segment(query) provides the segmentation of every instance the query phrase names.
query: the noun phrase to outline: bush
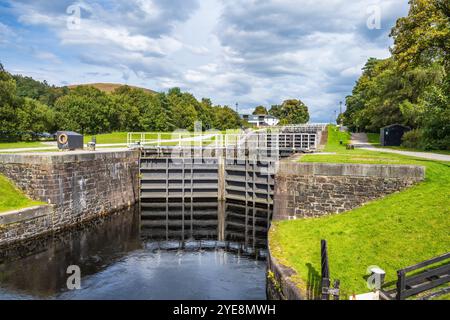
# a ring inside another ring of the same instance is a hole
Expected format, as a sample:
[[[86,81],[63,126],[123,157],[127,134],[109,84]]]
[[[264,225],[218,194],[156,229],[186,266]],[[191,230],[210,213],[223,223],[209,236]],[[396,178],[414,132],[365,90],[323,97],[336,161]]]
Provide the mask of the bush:
[[[423,137],[423,131],[420,129],[415,129],[405,133],[402,138],[402,146],[408,148],[422,149],[424,148]]]

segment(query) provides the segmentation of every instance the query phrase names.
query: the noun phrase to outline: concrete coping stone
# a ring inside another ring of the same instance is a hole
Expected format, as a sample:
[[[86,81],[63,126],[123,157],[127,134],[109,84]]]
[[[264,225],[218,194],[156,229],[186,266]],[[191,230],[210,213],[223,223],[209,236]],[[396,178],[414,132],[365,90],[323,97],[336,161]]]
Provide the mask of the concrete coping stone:
[[[110,158],[121,158],[132,157],[139,158],[139,150],[121,150],[119,151],[94,151],[90,152],[84,151],[62,152],[54,153],[56,152],[37,154],[0,154],[0,163],[7,164],[13,163],[16,164],[57,164],[88,161],[103,160]]]
[[[5,225],[33,219],[51,214],[52,210],[52,206],[48,205],[40,205],[11,211],[0,213],[0,225]]]
[[[423,180],[425,177],[425,167],[421,166],[403,165],[389,165],[367,164],[344,164],[322,163],[299,163],[287,161],[281,161],[277,173],[280,176],[286,176],[290,175],[295,176],[347,176],[370,177],[397,178],[411,178]]]

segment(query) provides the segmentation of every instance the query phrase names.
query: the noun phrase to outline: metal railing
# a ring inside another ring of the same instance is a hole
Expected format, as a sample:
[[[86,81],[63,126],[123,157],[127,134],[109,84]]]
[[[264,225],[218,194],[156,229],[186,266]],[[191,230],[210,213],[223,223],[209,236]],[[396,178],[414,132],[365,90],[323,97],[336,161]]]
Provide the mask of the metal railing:
[[[203,133],[183,132],[163,133],[159,132],[155,133],[151,132],[129,132],[127,136],[127,143],[128,147],[143,146],[154,146],[158,147],[163,146],[177,146],[202,145],[206,142],[213,142],[216,140],[218,140],[221,135],[220,133]]]
[[[230,133],[214,132],[189,132],[185,131],[168,133],[154,132],[129,132],[127,138],[127,145],[130,147],[142,146],[143,147],[186,147],[190,146],[205,147],[220,147],[224,148],[232,146],[254,148],[270,148],[274,147],[289,148],[296,150],[316,150],[320,142],[321,134],[328,124],[305,124],[303,125],[292,125],[255,130],[249,130]]]
[[[127,143],[128,147],[189,147],[195,146],[198,147],[209,147],[220,148],[235,147],[249,149],[259,148],[270,149],[275,148],[300,150],[316,150],[320,142],[320,134],[316,133],[288,132],[278,132],[274,133],[262,132],[241,132],[243,133],[231,134],[187,133],[128,133]]]

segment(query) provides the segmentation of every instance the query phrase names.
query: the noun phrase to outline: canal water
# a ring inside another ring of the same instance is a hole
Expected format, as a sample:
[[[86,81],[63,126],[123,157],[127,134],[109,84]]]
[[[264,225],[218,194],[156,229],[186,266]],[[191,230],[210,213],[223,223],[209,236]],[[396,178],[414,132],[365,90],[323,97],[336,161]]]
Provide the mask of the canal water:
[[[207,202],[190,203],[143,203],[142,212],[137,208],[118,213],[75,230],[33,242],[32,249],[20,249],[2,256],[0,264],[0,299],[231,299],[266,299],[266,243],[269,214],[267,210],[227,203]],[[81,274],[81,289],[68,290],[67,281],[74,271],[67,272],[68,266],[78,266]]]

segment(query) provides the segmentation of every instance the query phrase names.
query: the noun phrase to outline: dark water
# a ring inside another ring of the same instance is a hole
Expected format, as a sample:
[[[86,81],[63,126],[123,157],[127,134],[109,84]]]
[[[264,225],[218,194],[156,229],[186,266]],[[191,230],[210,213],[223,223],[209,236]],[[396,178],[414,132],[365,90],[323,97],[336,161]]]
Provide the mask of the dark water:
[[[267,210],[243,207],[239,205],[202,202],[198,203],[143,204],[142,221],[138,209],[118,213],[79,229],[42,240],[31,252],[12,254],[0,264],[0,299],[265,299],[266,271],[265,255],[268,214]],[[81,271],[81,290],[67,290],[67,267],[71,265],[78,265]]]

